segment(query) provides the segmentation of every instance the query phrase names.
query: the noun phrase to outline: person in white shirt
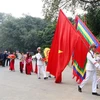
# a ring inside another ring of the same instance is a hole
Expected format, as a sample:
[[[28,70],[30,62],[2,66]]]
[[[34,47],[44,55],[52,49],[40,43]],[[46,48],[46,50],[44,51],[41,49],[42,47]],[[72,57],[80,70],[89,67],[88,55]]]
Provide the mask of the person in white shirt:
[[[96,53],[95,58],[97,62],[98,60],[99,65],[100,63],[100,53]],[[97,90],[99,88],[100,78],[100,76],[97,80]]]
[[[44,78],[44,79],[48,79],[48,77],[46,77],[46,73],[43,59],[41,53],[41,47],[38,47],[37,50],[38,52],[35,56],[37,60],[38,73],[38,79],[41,79],[40,74],[41,70],[42,71]]]
[[[81,92],[82,92],[82,89],[83,87],[87,82],[91,77],[92,79],[92,95],[95,95],[100,96],[100,94],[98,94],[96,90],[97,82],[96,69],[97,67],[100,71],[100,66],[98,62],[95,60],[94,56],[96,49],[96,45],[94,44],[93,43],[90,47],[90,49],[88,53],[87,54],[87,58],[86,71],[86,76],[84,80],[83,80],[81,84],[78,85],[78,91]]]

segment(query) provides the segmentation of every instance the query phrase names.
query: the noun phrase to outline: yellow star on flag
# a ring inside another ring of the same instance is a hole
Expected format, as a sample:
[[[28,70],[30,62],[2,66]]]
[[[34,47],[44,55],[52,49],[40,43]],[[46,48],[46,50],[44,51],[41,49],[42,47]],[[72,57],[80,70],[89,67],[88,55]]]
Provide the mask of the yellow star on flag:
[[[58,50],[58,53],[62,53],[64,51]]]

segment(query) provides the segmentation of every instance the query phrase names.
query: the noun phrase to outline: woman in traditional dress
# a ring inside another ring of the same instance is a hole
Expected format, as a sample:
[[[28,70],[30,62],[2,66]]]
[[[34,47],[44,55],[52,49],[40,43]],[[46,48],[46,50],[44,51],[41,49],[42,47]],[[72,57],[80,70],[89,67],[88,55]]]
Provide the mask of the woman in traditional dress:
[[[27,75],[31,75],[31,66],[32,58],[31,60],[30,55],[31,54],[27,53],[26,62],[26,66],[25,71]]]
[[[31,72],[33,72],[33,68],[32,61],[32,55],[30,55],[30,60],[31,58],[30,64],[31,68]]]
[[[9,70],[14,71],[15,71],[14,64],[16,56],[15,57],[15,52],[12,53],[14,54],[9,55],[8,58],[10,58],[10,66]]]

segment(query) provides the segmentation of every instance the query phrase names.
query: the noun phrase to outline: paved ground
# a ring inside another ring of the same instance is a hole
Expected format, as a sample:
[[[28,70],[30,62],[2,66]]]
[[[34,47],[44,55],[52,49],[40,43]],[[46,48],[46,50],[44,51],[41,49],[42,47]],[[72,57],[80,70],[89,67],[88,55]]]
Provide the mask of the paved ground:
[[[18,59],[16,62],[16,71],[14,72],[9,71],[8,68],[9,67],[0,67],[0,100],[100,100],[100,97],[94,96],[91,93],[91,82],[90,82],[83,88],[83,92],[81,93],[80,94],[77,90],[77,85],[75,81],[75,80],[72,79],[72,69],[69,67],[67,67],[63,73],[63,83],[59,84],[55,84],[54,82],[54,78],[53,78],[46,80],[40,79],[42,80],[37,79],[37,75],[34,73],[31,75],[22,74],[19,72]],[[98,90],[98,93],[100,93],[100,87]]]

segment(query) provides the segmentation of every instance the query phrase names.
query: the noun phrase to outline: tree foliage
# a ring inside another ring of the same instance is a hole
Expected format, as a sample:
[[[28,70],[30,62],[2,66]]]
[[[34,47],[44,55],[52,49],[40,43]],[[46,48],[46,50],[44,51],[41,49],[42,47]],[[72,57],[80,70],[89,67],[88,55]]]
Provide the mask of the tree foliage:
[[[50,47],[51,45],[54,34],[55,30],[55,23],[50,23],[45,29],[42,37],[43,38],[45,45],[44,43],[43,47]]]
[[[94,8],[90,7],[88,10],[88,12],[86,16],[87,20],[88,27],[89,27],[96,36],[99,35],[100,35],[100,9],[98,8]]]
[[[58,15],[57,13],[59,9],[61,4],[66,4],[68,3],[67,1],[71,2],[68,4],[72,4],[72,1],[73,1],[73,4],[75,7],[76,1],[79,5],[79,1],[80,1],[84,3],[86,1],[90,4],[95,6],[94,7],[92,6],[88,7],[87,12],[88,10],[87,16],[86,14],[87,24],[92,31],[96,36],[97,34],[99,38],[100,36],[100,8],[95,4],[100,4],[95,0],[94,0],[90,2],[87,1],[89,0],[42,0],[45,2],[45,7],[43,8],[47,7],[47,8],[43,10],[47,11],[47,10],[49,11],[44,14],[46,14],[46,18],[49,18],[49,21],[43,19],[37,18],[31,17],[33,16],[25,15],[24,17],[20,18],[15,18],[11,15],[9,14],[0,13],[0,50],[7,50],[14,51],[12,50],[28,51],[35,51],[38,46],[41,46],[43,48],[52,46],[51,45],[51,44],[55,30],[56,22],[56,20],[52,22],[53,21],[50,21],[52,18],[54,19],[56,18],[55,15],[56,13],[58,17]],[[72,23],[74,22],[72,18],[69,18]],[[66,5],[66,8],[67,6],[71,7],[72,5]],[[61,6],[64,7],[65,7],[64,5]],[[95,1],[96,3],[92,2]],[[63,2],[66,1],[65,3]],[[80,4],[81,6],[81,3]]]
[[[88,7],[92,6],[93,8],[98,7],[100,6],[100,0],[42,0],[44,4],[43,7],[43,11],[44,15],[47,20],[55,20],[58,14],[60,8],[61,9],[65,9],[66,11],[70,11],[74,13],[75,13],[75,8],[77,8],[78,7],[84,9],[82,10],[86,10]]]
[[[51,44],[52,32],[52,26],[49,27],[48,23],[44,20],[39,18],[34,18],[30,16],[27,15],[27,16],[20,18],[15,18],[11,16],[8,20],[4,20],[5,18],[2,13],[0,16],[1,16],[0,18],[2,19],[2,23],[0,25],[0,48],[4,50],[4,49],[11,50],[29,51],[35,51],[38,46],[49,45]],[[48,42],[46,41],[50,41],[50,42]],[[49,36],[50,34],[51,36]]]

